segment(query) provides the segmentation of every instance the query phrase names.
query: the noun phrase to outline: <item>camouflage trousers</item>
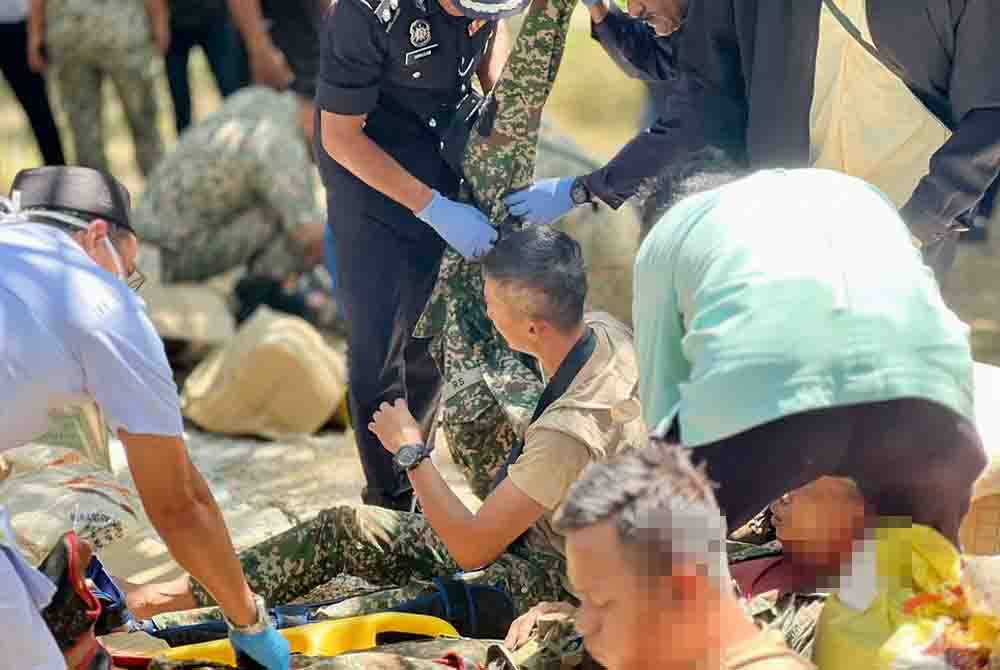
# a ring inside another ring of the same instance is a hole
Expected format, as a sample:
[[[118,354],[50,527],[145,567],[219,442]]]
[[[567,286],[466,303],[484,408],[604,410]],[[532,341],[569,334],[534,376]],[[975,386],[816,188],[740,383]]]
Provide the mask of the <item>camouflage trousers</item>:
[[[405,642],[382,645],[370,650],[343,654],[335,657],[293,657],[291,668],[297,670],[443,670],[446,666],[437,661],[448,655],[454,655],[464,660],[466,670],[473,670],[486,665],[490,648],[499,643],[473,639],[440,639],[436,640]],[[580,637],[567,631],[566,640],[574,640],[569,647],[554,641],[560,631],[549,628],[540,628],[529,642],[508,656],[518,670],[564,670],[578,666],[581,646]],[[196,661],[174,661],[154,660],[150,670],[213,670],[224,666],[207,664]],[[515,670],[509,665],[491,664],[488,670]]]
[[[273,605],[289,603],[344,572],[375,584],[398,587],[345,600],[320,611],[327,619],[375,613],[405,602],[427,591],[433,578],[450,576],[460,571],[441,540],[421,515],[362,505],[346,505],[325,510],[313,519],[242,552],[240,558],[251,589]],[[560,555],[515,545],[469,581],[502,587],[510,594],[519,615],[540,601],[565,600],[570,596],[564,589],[565,561]],[[214,604],[211,596],[199,585],[192,582],[195,599],[203,606]],[[176,620],[154,618],[158,625],[176,625]]]
[[[302,270],[304,258],[301,246],[283,227],[277,214],[264,208],[257,208],[241,214],[225,227],[205,229],[184,240],[183,249],[160,248],[162,280],[166,283],[203,281],[245,265],[249,274],[272,277],[280,280]],[[195,212],[185,212],[177,215],[194,216]],[[157,216],[170,215],[158,211]]]
[[[164,145],[158,126],[158,108],[156,82],[162,68],[162,60],[150,45],[143,50],[142,57],[122,60],[111,57],[95,60],[68,54],[55,62],[54,76],[62,106],[73,134],[76,160],[78,164],[110,172],[105,144],[103,84],[106,79],[110,79],[116,90],[133,137],[136,161],[144,175],[148,175],[164,155]]]

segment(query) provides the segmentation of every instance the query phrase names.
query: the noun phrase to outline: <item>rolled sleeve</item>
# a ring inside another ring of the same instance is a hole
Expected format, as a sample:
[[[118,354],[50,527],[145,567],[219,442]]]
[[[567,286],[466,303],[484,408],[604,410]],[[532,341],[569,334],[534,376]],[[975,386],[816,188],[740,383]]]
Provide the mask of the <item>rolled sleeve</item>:
[[[650,81],[669,81],[676,75],[677,63],[674,41],[674,37],[658,37],[653,30],[644,22],[626,15],[612,3],[608,14],[600,24],[591,23],[591,37],[601,45],[612,60],[630,77]]]
[[[317,87],[316,102],[320,109],[331,113],[347,115],[363,115],[373,111],[378,100],[385,56],[384,34],[373,11],[361,0],[339,0],[326,15],[321,40],[321,57],[319,81]]]

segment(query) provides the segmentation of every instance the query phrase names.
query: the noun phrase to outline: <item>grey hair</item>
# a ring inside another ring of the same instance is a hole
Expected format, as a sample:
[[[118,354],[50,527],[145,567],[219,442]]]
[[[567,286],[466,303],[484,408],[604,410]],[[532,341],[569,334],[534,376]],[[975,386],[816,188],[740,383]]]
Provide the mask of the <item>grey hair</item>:
[[[504,235],[481,261],[486,276],[499,284],[516,310],[528,318],[548,322],[563,332],[570,332],[582,323],[588,285],[581,247],[571,236],[547,226],[528,225],[521,230]]]
[[[726,524],[716,502],[711,483],[703,472],[692,465],[687,450],[675,444],[653,441],[649,446],[617,456],[605,462],[590,464],[571,488],[566,499],[554,518],[556,532],[565,534],[613,520],[620,541],[632,563],[644,577],[670,574],[675,563],[679,561],[692,566],[721,585],[728,583],[729,577],[725,544]]]

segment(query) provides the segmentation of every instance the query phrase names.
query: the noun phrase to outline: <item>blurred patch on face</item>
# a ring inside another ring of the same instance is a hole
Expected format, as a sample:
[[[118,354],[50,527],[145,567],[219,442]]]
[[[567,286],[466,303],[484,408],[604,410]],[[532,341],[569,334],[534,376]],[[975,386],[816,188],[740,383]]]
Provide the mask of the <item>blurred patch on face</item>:
[[[678,568],[671,574],[664,574],[662,557],[654,558],[649,565],[622,545],[613,522],[605,522],[568,534],[566,546],[569,576],[575,593],[581,603],[576,616],[576,625],[591,656],[609,670],[693,668],[698,660],[718,655],[717,641],[723,637],[722,631],[709,632],[706,604],[698,599],[707,580],[702,570]]]
[[[856,485],[849,478],[823,477],[785,495],[771,505],[772,522],[789,558],[800,564],[818,566],[836,566],[843,562],[851,552],[852,544],[863,528],[865,519],[864,501]]]

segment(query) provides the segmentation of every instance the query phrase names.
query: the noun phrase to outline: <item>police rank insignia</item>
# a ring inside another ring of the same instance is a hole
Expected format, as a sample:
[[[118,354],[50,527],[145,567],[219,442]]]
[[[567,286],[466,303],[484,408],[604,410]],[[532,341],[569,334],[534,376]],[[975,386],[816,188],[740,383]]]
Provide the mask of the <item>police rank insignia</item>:
[[[419,49],[425,46],[430,42],[432,37],[429,22],[424,19],[416,19],[410,24],[409,31],[410,41],[412,46]]]

